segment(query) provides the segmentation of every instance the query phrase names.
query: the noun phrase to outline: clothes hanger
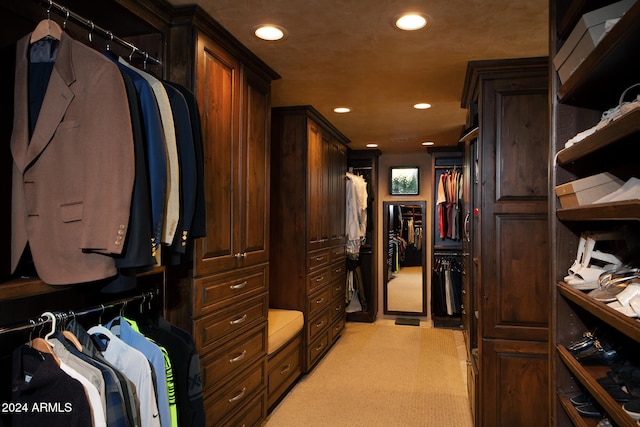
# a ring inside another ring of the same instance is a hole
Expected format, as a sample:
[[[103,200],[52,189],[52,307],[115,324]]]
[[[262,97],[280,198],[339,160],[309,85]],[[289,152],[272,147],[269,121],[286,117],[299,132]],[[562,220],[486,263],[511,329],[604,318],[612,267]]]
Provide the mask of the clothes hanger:
[[[49,2],[49,7],[47,11],[47,18],[39,22],[34,30],[31,35],[30,42],[32,44],[38,41],[42,40],[46,38],[53,38],[57,40],[61,40],[62,30],[59,24],[54,21],[50,19],[50,15],[52,4],[51,0]]]
[[[76,336],[70,331],[65,329],[62,332],[63,337],[73,345],[77,350],[81,352],[83,348],[82,345]],[[72,310],[70,313],[75,317],[75,314]]]
[[[61,362],[53,350],[53,345],[47,339],[55,332],[56,324],[56,317],[50,312],[46,312],[41,315],[52,320],[52,324],[51,331],[44,336],[46,337],[42,338],[38,337],[31,340],[30,345],[33,348],[43,353],[47,353],[51,355],[58,366],[60,366]]]

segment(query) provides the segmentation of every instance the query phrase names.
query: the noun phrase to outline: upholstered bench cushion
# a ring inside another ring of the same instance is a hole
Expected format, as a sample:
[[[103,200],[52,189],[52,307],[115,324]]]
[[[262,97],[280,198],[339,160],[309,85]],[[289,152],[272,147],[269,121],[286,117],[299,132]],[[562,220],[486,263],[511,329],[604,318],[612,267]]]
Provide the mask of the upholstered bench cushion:
[[[275,309],[270,308],[268,312],[268,355],[272,354],[278,350],[292,338],[302,330],[304,323],[303,313],[297,310]]]

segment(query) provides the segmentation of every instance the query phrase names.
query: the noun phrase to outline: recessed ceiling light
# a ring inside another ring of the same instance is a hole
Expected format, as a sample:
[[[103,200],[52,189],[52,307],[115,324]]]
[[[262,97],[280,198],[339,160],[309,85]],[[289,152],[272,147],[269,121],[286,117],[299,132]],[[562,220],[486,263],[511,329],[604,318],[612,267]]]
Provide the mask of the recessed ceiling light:
[[[378,146],[378,144],[374,143],[373,143],[366,144],[366,147],[371,148],[377,148]]]
[[[430,18],[426,15],[418,13],[410,13],[399,16],[395,19],[394,23],[396,27],[402,30],[408,31],[412,31],[424,28],[430,26]]]
[[[333,111],[340,114],[347,113],[351,111],[351,109],[347,107],[335,107]]]
[[[285,28],[275,25],[266,24],[253,27],[253,32],[255,36],[263,40],[268,41],[276,41],[284,39],[287,33]]]
[[[435,144],[435,143],[431,141],[426,141],[428,142],[423,142],[422,145],[425,146],[431,146]]]
[[[418,103],[414,105],[415,110],[416,109],[427,109],[431,108],[431,104],[427,103]]]

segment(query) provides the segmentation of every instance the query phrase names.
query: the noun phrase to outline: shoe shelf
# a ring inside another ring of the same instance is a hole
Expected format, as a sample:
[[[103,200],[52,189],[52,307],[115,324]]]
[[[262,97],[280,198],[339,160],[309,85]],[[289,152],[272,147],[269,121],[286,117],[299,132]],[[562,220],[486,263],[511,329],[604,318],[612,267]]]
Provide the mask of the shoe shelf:
[[[621,404],[617,402],[601,387],[597,381],[598,378],[605,377],[610,369],[610,367],[601,365],[587,366],[580,364],[563,345],[558,345],[557,350],[561,360],[568,368],[574,376],[597,402],[608,416],[619,426],[637,426],[637,424],[624,410]],[[566,408],[564,401],[562,405],[566,410],[569,409],[567,413],[572,419],[576,415],[581,418],[574,408]],[[575,423],[580,426],[582,419],[580,423]],[[571,413],[575,410],[575,414]]]
[[[627,220],[640,220],[640,200],[630,200],[626,201],[587,205],[570,208],[561,208],[556,210],[556,214],[559,220],[566,221],[595,221],[614,220],[618,221]]]
[[[640,133],[640,107],[613,121],[601,129],[588,136],[581,141],[573,145],[558,152],[558,164],[562,166],[569,164],[625,139],[631,136],[638,136]]]
[[[597,427],[597,423],[599,420],[599,418],[591,417],[582,417],[570,400],[570,397],[560,390],[558,390],[557,394],[559,401],[563,408],[566,414],[570,419],[575,427]]]
[[[609,307],[605,304],[592,298],[582,291],[578,290],[563,282],[559,282],[557,286],[560,294],[566,298],[609,325],[640,344],[640,322],[634,318],[629,317]]]
[[[557,95],[560,103],[604,111],[619,104],[619,97],[628,86],[628,82],[636,82],[640,71],[640,61],[629,58],[629,52],[637,52],[637,48],[640,44],[640,2],[635,2],[610,31],[585,59],[577,69],[559,89]]]

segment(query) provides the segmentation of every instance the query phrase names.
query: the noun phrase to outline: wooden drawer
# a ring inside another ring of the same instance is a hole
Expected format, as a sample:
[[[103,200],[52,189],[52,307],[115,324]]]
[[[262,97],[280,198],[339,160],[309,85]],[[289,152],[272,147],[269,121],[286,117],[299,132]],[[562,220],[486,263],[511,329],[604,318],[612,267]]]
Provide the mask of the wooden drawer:
[[[334,262],[340,260],[344,260],[346,256],[346,250],[344,245],[338,245],[340,246],[335,246],[331,248],[330,247],[329,253],[330,251],[330,257],[329,261]]]
[[[308,267],[307,271],[311,271],[320,267],[328,264],[330,260],[330,253],[328,249],[317,250],[319,251],[308,252]]]
[[[345,326],[345,318],[344,316],[340,318],[335,320],[334,319],[330,332],[331,336],[330,337],[330,343],[334,343],[338,337],[339,337],[343,330]]]
[[[343,295],[333,299],[330,310],[332,316],[332,320],[334,321],[341,317],[344,318],[346,314],[346,303]]]
[[[212,390],[220,385],[220,383],[229,378],[237,376],[239,371],[257,360],[258,358],[266,356],[266,336],[267,332],[266,323],[258,329],[251,331],[232,341],[225,345],[220,351],[216,351],[208,354],[202,358],[202,384],[203,390]]]
[[[332,320],[332,315],[331,311],[325,309],[322,313],[316,316],[309,320],[307,325],[308,331],[308,342],[312,341],[318,336],[326,330],[329,326]]]
[[[223,422],[221,425],[233,427],[257,427],[261,425],[263,420],[266,418],[267,407],[266,402],[266,393],[261,393],[248,403],[246,407],[240,408],[237,413],[231,416],[228,421]]]
[[[330,284],[331,292],[331,296],[332,300],[342,299],[344,301],[346,297],[346,277],[343,276],[341,279],[335,280]]]
[[[317,337],[307,348],[307,370],[304,372],[309,372],[315,364],[325,353],[328,349],[330,345],[330,331],[327,327],[324,332]]]
[[[266,358],[265,360],[246,372],[243,376],[214,391],[214,392],[204,399],[205,412],[207,425],[213,426],[224,425],[220,422],[236,409],[246,404],[258,393],[264,394],[266,382]]]
[[[311,318],[329,306],[331,302],[331,289],[327,286],[323,287],[308,297],[307,302],[307,309],[308,317]]]
[[[269,407],[278,400],[281,394],[298,378],[301,373],[301,344],[302,340],[300,334],[279,351],[276,354],[268,363],[269,370],[268,379],[268,403]]]
[[[346,279],[346,263],[344,259],[341,260],[341,261],[331,264],[330,269],[331,275],[331,279],[332,281],[336,280],[340,280],[344,282]]]
[[[253,298],[242,304],[238,304],[219,313],[210,314],[196,320],[194,326],[194,337],[198,351],[203,355],[212,349],[214,345],[219,344],[231,333],[235,337],[261,322],[266,322],[268,310],[268,295],[265,294],[260,296]]]
[[[312,291],[318,288],[327,284],[331,281],[331,271],[329,268],[325,268],[307,276],[307,290]]]
[[[252,294],[261,293],[267,290],[268,277],[267,264],[239,270],[232,273],[210,276],[195,280],[195,289],[194,316],[196,317],[212,311],[216,308],[224,304],[229,304],[237,300],[245,299]]]

